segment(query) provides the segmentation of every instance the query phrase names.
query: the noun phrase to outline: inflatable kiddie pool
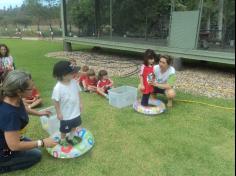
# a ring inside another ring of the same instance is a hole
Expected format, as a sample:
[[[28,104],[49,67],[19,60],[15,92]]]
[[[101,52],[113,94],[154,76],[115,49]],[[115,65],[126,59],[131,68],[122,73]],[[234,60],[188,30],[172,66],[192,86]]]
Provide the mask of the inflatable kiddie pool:
[[[81,142],[76,145],[72,146],[73,145],[69,145],[66,147],[64,147],[59,144],[52,148],[47,148],[47,150],[49,153],[51,155],[56,158],[61,158],[66,159],[79,157],[91,150],[94,144],[94,138],[90,131],[88,131],[88,130],[84,128],[76,131],[77,135],[83,140]],[[57,133],[52,136],[52,137],[55,141],[59,141],[60,139],[60,132]]]
[[[156,99],[150,99],[149,101],[149,105],[151,105],[147,107],[140,105],[142,104],[138,101],[137,101],[133,104],[133,108],[138,112],[146,115],[157,115],[165,112],[166,108],[165,104],[160,100]]]
[[[68,145],[67,147],[62,146],[59,144],[52,148],[48,148],[46,149],[50,155],[56,158],[59,158],[66,159],[79,157],[83,155],[92,149],[95,143],[94,137],[90,131],[84,128],[80,129],[78,128],[76,131],[77,137],[81,138],[81,142],[73,146],[72,145]],[[49,117],[44,116],[40,117],[41,123],[44,130],[48,132],[52,139],[57,142],[60,141],[60,134],[59,130],[60,122],[56,117],[56,115],[54,107],[51,107],[44,110],[48,110],[52,112],[52,115]]]

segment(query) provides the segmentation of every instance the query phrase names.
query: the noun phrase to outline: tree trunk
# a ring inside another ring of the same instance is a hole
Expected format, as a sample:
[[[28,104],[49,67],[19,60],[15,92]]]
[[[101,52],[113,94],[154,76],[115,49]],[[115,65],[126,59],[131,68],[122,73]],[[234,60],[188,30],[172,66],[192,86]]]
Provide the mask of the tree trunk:
[[[37,31],[40,31],[40,19],[38,19],[37,22]]]
[[[80,26],[77,26],[77,31],[78,29],[77,33],[79,37],[80,35]]]
[[[145,39],[147,42],[148,38],[148,17],[146,15],[145,24]]]
[[[221,41],[222,41],[223,37],[223,23],[224,13],[223,15],[224,11],[224,0],[219,0],[219,7],[218,22],[218,40]]]
[[[69,32],[72,32],[72,25],[73,24],[69,23]]]
[[[49,29],[50,27],[50,32],[52,32],[52,24],[50,19]]]
[[[72,37],[72,25],[70,21],[69,24],[69,36]],[[78,28],[79,30],[79,27]]]
[[[100,23],[101,16],[100,9],[100,0],[95,0],[95,32],[97,37],[99,35],[100,27],[101,23],[100,25],[101,21]]]
[[[37,26],[37,30],[40,31],[40,24],[38,22]]]
[[[208,16],[206,28],[206,29],[209,33],[211,29],[211,14],[209,12]]]
[[[110,39],[112,39],[113,33],[113,2],[114,1],[110,0]]]

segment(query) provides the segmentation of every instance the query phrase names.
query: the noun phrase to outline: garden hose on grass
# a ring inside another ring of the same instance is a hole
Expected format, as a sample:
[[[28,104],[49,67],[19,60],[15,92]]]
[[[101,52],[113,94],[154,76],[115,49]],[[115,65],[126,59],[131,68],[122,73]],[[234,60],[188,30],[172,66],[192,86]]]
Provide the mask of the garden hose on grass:
[[[202,102],[197,101],[187,100],[175,99],[175,101],[179,102],[188,103],[192,103],[204,105],[215,108],[225,109],[226,110],[235,111],[235,108],[226,107],[215,105]]]

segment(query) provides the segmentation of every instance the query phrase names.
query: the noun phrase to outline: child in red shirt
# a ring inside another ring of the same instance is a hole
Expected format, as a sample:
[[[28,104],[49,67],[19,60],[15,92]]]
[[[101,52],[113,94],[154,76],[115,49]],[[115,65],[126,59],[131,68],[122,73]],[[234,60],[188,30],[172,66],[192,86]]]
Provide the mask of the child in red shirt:
[[[144,63],[141,68],[140,77],[140,84],[139,88],[142,92],[143,94],[141,102],[142,107],[143,106],[147,106],[150,104],[148,104],[151,93],[153,93],[154,89],[154,88],[151,84],[151,83],[154,79],[154,64],[156,56],[155,52],[152,50],[147,50],[144,55]]]
[[[97,89],[98,94],[99,94],[107,98],[108,99],[109,99],[108,92],[109,89],[113,88],[113,82],[110,78],[109,80],[108,73],[106,70],[101,70],[100,72],[99,70],[98,76],[99,82],[98,80]]]
[[[82,89],[84,89],[86,86],[86,81],[85,83],[89,69],[89,67],[85,65],[84,67],[83,65],[81,72],[80,70],[80,75],[78,81],[79,84]]]
[[[87,76],[85,80],[85,85],[84,85],[85,87],[84,88],[85,92],[97,92],[97,78],[94,70],[92,69],[90,69],[87,74]]]
[[[39,92],[35,86],[34,86],[32,90],[32,95],[29,97],[23,99],[24,104],[29,108],[29,109],[34,108],[42,104],[42,100],[40,96]]]

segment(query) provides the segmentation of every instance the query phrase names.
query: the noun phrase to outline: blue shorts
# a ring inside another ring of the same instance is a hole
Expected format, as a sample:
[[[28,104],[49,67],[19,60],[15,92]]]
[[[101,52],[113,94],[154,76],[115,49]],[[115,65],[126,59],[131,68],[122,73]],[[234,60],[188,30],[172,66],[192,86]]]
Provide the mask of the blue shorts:
[[[60,132],[63,133],[67,133],[71,132],[72,129],[80,126],[82,123],[81,117],[80,116],[71,120],[64,120],[60,121]]]

